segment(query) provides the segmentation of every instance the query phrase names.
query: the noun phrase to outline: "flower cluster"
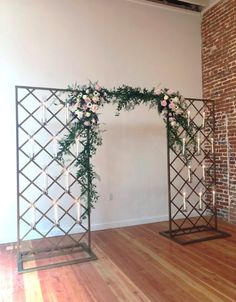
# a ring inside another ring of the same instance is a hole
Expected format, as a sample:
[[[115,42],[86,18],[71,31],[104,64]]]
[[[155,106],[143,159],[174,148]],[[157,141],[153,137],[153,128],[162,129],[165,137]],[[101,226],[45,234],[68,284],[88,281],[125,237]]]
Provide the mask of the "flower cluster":
[[[179,92],[175,92],[170,89],[164,89],[155,89],[154,92],[161,100],[160,101],[159,111],[165,121],[166,121],[168,111],[169,113],[169,120],[172,127],[176,127],[177,125],[176,121],[178,116],[183,114],[186,110],[186,106],[184,98]]]
[[[74,96],[71,110],[73,113],[80,121],[83,125],[87,127],[95,125],[98,123],[98,114],[97,112],[100,107],[103,106],[107,99],[106,100],[107,95],[106,91],[96,83],[94,84],[90,83],[90,85],[88,86],[76,87],[76,93]]]

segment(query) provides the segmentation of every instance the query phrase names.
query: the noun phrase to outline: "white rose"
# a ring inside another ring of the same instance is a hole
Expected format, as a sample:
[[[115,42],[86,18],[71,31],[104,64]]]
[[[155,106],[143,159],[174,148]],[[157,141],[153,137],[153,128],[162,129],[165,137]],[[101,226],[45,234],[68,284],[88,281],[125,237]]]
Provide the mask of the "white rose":
[[[87,117],[88,117],[92,114],[90,112],[86,112],[85,115]]]
[[[175,121],[171,121],[171,126],[174,127],[176,126],[176,122]]]
[[[79,119],[83,117],[83,112],[79,110],[76,110],[75,114],[76,114]]]
[[[89,94],[89,89],[88,90],[87,88],[86,93]]]
[[[167,96],[166,94],[164,97],[164,100],[168,100],[169,98],[168,94]]]
[[[94,96],[99,96],[101,94],[97,91],[94,91]]]
[[[88,96],[87,95],[83,95],[83,98],[84,100],[87,99]]]
[[[179,98],[177,96],[173,98],[173,100],[176,104],[177,103],[179,102]]]

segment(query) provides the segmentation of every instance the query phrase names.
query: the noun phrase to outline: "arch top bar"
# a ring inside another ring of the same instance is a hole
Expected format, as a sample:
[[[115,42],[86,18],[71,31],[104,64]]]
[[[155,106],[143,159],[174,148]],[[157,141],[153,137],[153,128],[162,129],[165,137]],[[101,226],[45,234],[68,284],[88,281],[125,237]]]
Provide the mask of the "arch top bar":
[[[71,92],[76,91],[76,89],[62,88],[43,87],[28,86],[20,85],[16,85],[15,88],[18,89],[16,88],[25,89],[32,89],[36,90],[34,89],[41,90],[54,90],[67,92]],[[186,100],[195,101],[210,102],[214,102],[214,100],[209,99],[205,99],[185,97]]]

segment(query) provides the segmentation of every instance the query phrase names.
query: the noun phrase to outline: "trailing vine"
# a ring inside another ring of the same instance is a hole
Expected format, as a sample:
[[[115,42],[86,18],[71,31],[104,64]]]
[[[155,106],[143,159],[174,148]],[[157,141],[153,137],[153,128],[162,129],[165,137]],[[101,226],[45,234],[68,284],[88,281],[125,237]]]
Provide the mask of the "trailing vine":
[[[68,107],[71,114],[71,121],[68,126],[70,131],[63,139],[59,141],[59,151],[57,157],[60,161],[64,161],[66,155],[70,153],[71,146],[75,145],[78,138],[84,149],[78,155],[75,162],[77,169],[76,177],[81,186],[81,197],[85,202],[89,202],[85,197],[88,188],[90,196],[90,204],[86,204],[89,212],[98,199],[98,193],[94,181],[97,176],[93,165],[89,159],[95,155],[98,147],[102,144],[102,132],[99,126],[99,109],[107,103],[110,103],[116,106],[116,115],[119,115],[122,110],[132,110],[141,104],[155,110],[161,115],[168,130],[169,146],[174,152],[179,153],[183,147],[183,140],[180,134],[185,133],[187,148],[183,155],[183,160],[188,161],[191,157],[192,152],[196,151],[196,141],[194,137],[195,131],[195,125],[188,120],[187,113],[187,106],[183,97],[179,92],[175,92],[169,89],[159,89],[155,88],[150,90],[147,89],[135,88],[125,85],[110,90],[102,87],[95,83],[90,82],[89,85],[81,86],[76,84],[70,87],[71,93],[63,105]],[[88,215],[85,212],[83,219]]]

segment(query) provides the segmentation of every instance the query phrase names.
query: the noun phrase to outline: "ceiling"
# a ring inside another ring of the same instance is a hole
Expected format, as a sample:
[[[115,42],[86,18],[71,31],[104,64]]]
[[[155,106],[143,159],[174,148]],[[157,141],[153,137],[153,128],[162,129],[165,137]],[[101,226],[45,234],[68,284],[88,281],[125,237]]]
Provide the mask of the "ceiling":
[[[146,0],[148,1],[166,5],[177,7],[194,11],[200,12],[205,8],[208,6],[210,1],[206,0],[184,0],[180,1],[176,0]]]

